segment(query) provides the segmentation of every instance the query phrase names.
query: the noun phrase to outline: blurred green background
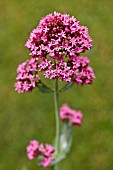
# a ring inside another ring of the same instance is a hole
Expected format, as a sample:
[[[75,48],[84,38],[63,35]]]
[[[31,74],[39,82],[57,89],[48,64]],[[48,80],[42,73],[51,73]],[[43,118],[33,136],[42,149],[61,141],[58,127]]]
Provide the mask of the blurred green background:
[[[74,128],[72,149],[66,160],[62,161],[61,166],[61,170],[113,170],[113,1],[109,0],[64,0],[9,0],[0,0],[0,170],[30,170],[43,169],[42,167],[38,167],[35,160],[29,161],[26,156],[26,147],[31,139],[38,139],[40,142],[51,143],[54,137],[55,129],[55,121],[54,112],[53,95],[41,94],[36,88],[31,94],[17,94],[14,89],[14,85],[16,76],[16,70],[17,66],[28,58],[29,50],[23,46],[28,38],[30,33],[38,24],[41,18],[51,12],[56,11],[63,13],[67,13],[74,16],[81,21],[81,25],[89,26],[89,33],[93,40],[93,46],[92,50],[84,54],[91,59],[90,65],[93,66],[96,77],[94,84],[83,87],[76,88],[75,86],[60,96],[60,104],[65,103],[69,104],[71,108],[82,110],[84,117],[83,125],[79,128]]]

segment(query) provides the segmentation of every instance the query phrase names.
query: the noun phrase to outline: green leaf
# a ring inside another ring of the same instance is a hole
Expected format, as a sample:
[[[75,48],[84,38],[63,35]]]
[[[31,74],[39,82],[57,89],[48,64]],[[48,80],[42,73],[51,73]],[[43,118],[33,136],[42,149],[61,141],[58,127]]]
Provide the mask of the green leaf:
[[[45,85],[46,84],[39,83],[38,86],[37,86],[40,91],[40,92],[45,93],[53,93],[53,90]]]
[[[60,92],[64,92],[68,90],[70,88],[75,84],[75,82],[71,82],[67,84],[58,91]]]
[[[43,159],[44,157],[41,155],[39,155],[38,158],[38,163],[40,163]]]
[[[64,159],[65,159],[66,155],[64,154],[60,154],[62,153],[58,154],[55,156],[54,155],[55,160],[53,162],[52,160],[51,166],[52,166],[56,164]]]
[[[70,122],[66,123],[62,128],[62,132],[60,138],[60,152],[64,153],[66,155],[70,150],[72,142],[72,126]]]
[[[53,156],[55,157],[52,158],[56,159],[52,161],[51,166],[52,166],[56,164],[62,160],[65,159],[65,154],[60,153]],[[38,164],[43,161],[44,157],[43,155],[39,155],[37,161],[38,159]]]
[[[66,158],[67,155],[70,150],[72,142],[72,125],[69,121],[68,123],[65,123],[62,128],[61,130],[60,141],[60,148],[59,153],[58,153],[53,156],[55,158],[54,162],[53,160],[51,165],[54,165]]]

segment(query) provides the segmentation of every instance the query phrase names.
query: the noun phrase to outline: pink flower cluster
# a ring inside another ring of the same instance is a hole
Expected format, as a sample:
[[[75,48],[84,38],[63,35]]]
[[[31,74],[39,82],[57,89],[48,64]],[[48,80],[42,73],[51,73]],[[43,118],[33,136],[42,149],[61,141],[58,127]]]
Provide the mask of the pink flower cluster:
[[[44,156],[43,157],[43,159],[40,163],[40,165],[45,167],[47,168],[51,163],[54,159],[53,157],[52,157],[55,150],[54,149],[50,144],[45,144],[45,148],[44,149],[44,145],[39,143],[37,140],[32,140],[27,147],[27,157],[31,160],[39,156],[40,155]]]
[[[17,70],[18,75],[17,78],[17,83],[15,84],[15,88],[19,93],[21,92],[25,92],[30,91],[35,87],[37,86],[37,82],[40,79],[38,75],[38,72],[42,72],[46,79],[47,78],[52,79],[50,80],[58,79],[61,81],[65,81],[68,83],[72,81],[76,83],[77,85],[79,84],[83,85],[88,84],[92,84],[95,77],[93,70],[90,66],[88,66],[89,62],[90,62],[88,58],[83,56],[80,56],[80,53],[82,53],[86,51],[86,50],[90,50],[92,46],[91,44],[92,40],[88,34],[88,30],[87,27],[81,26],[79,21],[75,20],[77,19],[72,16],[71,18],[69,15],[65,14],[64,15],[56,12],[54,12],[54,15],[50,14],[43,18],[42,19],[37,27],[32,31],[28,40],[26,44],[25,45],[30,51],[30,56],[33,58],[21,64]],[[27,69],[26,70],[27,66],[28,68],[33,67],[33,71]]]
[[[37,72],[38,70],[38,64],[36,59],[32,58],[31,59],[26,61],[27,62],[24,62],[18,66],[17,71],[18,75],[16,79],[18,81],[15,84],[15,89],[19,92],[17,93],[23,92],[27,92],[31,91],[35,86],[36,88],[37,82],[38,80],[39,82],[40,78],[37,73],[39,72]]]
[[[67,106],[69,105],[63,104],[61,108],[60,109],[60,116],[61,120],[67,120],[74,125],[80,125],[82,122],[82,112],[81,111],[77,111],[72,109]]]
[[[57,12],[54,12],[54,15],[50,14],[43,18],[42,19],[39,24],[39,26],[32,31],[28,40],[26,44],[26,47],[30,50],[31,54],[30,55],[34,57],[43,58],[44,56],[44,58],[48,55],[54,60],[58,59],[59,60],[63,59],[66,56],[70,56],[77,55],[81,53],[91,49],[92,45],[91,44],[92,40],[88,34],[88,30],[87,27],[81,26],[79,21],[75,20],[77,19],[73,17],[75,16],[70,17],[69,15],[65,14],[63,15]]]
[[[89,61],[90,60],[86,57],[80,56],[73,56],[69,58],[68,62],[62,61],[61,61],[57,63],[53,64],[49,61],[46,60],[41,62],[44,63],[45,61],[45,66],[43,69],[41,65],[41,70],[45,71],[44,74],[45,78],[49,78],[53,80],[57,78],[58,79],[59,77],[60,81],[66,81],[68,83],[72,81],[76,83],[77,84],[81,84],[83,85],[88,84],[92,84],[93,80],[94,77],[95,79],[95,76],[93,72],[93,70],[89,65],[88,67]],[[40,65],[39,66],[40,68]]]

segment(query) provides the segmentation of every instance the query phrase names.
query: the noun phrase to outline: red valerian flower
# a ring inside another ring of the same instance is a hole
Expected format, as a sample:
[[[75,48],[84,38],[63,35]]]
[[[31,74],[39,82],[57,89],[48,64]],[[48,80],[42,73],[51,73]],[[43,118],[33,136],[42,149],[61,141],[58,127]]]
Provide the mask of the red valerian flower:
[[[78,85],[81,84],[81,85],[92,84],[95,77],[93,70],[89,65],[90,60],[86,57],[79,55],[86,51],[91,49],[92,45],[91,44],[92,40],[89,35],[87,27],[81,26],[79,21],[77,19],[66,14],[61,14],[57,12],[54,12],[54,15],[50,14],[43,18],[41,20],[38,26],[32,31],[28,40],[25,45],[30,51],[30,55],[32,58],[21,64],[19,66],[17,70],[18,75],[16,79],[15,88],[19,93],[28,92],[32,91],[32,89],[36,87],[40,79],[38,73],[43,72],[44,77],[51,79],[49,80],[59,79],[60,81],[73,82]]]

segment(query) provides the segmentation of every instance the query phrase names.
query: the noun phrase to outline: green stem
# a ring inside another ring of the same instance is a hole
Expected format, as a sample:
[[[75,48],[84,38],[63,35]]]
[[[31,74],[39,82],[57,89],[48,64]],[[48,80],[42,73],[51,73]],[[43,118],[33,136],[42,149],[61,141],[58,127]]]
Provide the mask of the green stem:
[[[58,162],[55,166],[54,164],[54,170],[59,170],[59,166]]]
[[[59,110],[59,99],[58,84],[58,80],[56,79],[54,83],[54,101],[55,109],[56,123],[56,134],[55,143],[55,147],[56,155],[59,151],[60,139],[60,125]],[[54,170],[59,170],[59,168],[58,163],[54,166]]]

